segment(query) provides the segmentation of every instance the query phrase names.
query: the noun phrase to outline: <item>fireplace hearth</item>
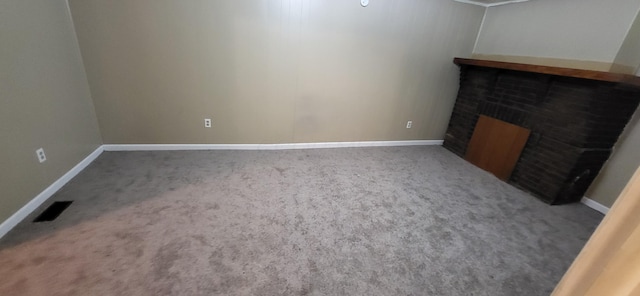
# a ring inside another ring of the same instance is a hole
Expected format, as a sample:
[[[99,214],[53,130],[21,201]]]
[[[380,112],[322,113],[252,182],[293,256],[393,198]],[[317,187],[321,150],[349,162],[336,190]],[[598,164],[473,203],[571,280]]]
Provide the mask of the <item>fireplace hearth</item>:
[[[444,141],[444,147],[460,156],[464,157],[479,116],[483,115],[525,128],[531,131],[529,138],[507,182],[530,193],[551,204],[561,204],[579,201],[610,155],[613,147],[640,102],[640,84],[636,76],[592,71],[455,58],[454,62],[460,66],[460,88]]]

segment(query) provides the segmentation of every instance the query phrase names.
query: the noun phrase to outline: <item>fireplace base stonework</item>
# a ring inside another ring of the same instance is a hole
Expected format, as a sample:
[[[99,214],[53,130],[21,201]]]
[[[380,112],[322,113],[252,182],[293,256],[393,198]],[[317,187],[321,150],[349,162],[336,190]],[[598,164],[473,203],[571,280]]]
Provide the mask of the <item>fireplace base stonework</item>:
[[[508,183],[531,193],[550,204],[561,204],[579,201],[610,155],[613,147],[640,102],[640,87],[625,83],[573,77],[459,63],[461,72],[459,92],[444,140],[444,147],[463,158],[479,117],[484,115],[529,129],[531,134],[509,179]]]

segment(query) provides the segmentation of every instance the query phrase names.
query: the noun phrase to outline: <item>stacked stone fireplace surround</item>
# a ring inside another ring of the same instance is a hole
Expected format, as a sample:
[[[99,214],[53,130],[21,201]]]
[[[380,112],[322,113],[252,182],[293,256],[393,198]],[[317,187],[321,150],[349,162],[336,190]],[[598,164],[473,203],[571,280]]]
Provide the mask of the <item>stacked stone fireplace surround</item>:
[[[445,148],[463,158],[480,114],[530,129],[531,133],[508,183],[531,193],[547,203],[562,204],[580,201],[587,189],[611,154],[614,145],[640,102],[640,87],[621,83],[480,66],[460,64],[460,88],[444,141]]]

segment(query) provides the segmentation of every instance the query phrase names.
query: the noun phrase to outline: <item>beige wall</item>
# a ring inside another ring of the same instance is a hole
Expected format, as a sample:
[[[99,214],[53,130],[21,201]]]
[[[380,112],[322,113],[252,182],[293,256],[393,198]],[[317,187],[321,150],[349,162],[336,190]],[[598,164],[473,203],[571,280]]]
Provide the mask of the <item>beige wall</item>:
[[[640,12],[639,12],[628,33],[614,61],[614,64],[611,69],[613,72],[617,72],[630,74],[634,74],[638,71],[640,71]]]
[[[96,0],[70,0],[71,7],[103,138],[105,143],[271,143],[380,140],[442,139],[457,91],[458,68],[452,63],[453,56],[469,57],[485,8],[446,0],[373,1],[364,9],[357,0],[281,0],[227,1],[193,0],[185,1],[163,0],[110,1]],[[213,118],[213,128],[204,129],[203,118]],[[413,121],[413,129],[404,128],[408,119]]]
[[[640,7],[640,0],[619,0],[613,1],[591,0],[536,0],[516,4],[499,6],[488,8],[474,51],[476,55],[488,55],[513,57],[534,57],[544,62],[546,58],[565,60],[573,60],[573,67],[600,70],[608,70],[615,58],[625,38],[626,34]]]
[[[8,0],[0,2],[0,107],[0,137],[2,141],[0,155],[0,223],[6,219],[85,157],[101,144],[94,110],[66,0]],[[42,164],[37,161],[35,150],[40,147],[44,147],[48,160]]]

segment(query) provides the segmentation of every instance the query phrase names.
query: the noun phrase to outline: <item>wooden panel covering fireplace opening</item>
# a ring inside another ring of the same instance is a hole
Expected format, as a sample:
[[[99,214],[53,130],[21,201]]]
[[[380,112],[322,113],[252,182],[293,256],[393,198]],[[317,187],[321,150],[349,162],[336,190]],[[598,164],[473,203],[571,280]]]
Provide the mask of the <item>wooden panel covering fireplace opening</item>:
[[[467,149],[465,159],[475,165],[493,174],[501,180],[507,181],[514,169],[522,151],[530,135],[531,130],[493,118],[484,115],[480,115]]]

